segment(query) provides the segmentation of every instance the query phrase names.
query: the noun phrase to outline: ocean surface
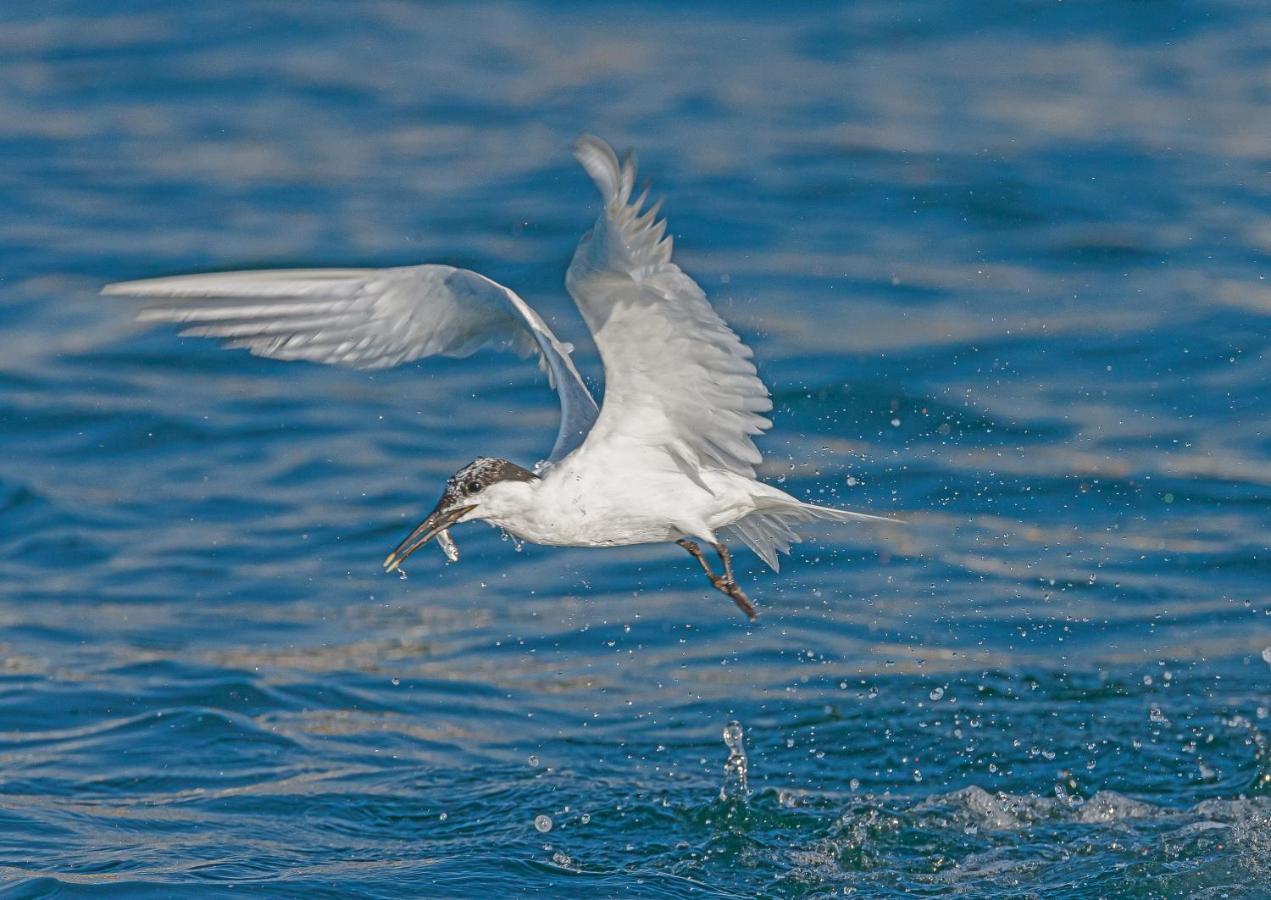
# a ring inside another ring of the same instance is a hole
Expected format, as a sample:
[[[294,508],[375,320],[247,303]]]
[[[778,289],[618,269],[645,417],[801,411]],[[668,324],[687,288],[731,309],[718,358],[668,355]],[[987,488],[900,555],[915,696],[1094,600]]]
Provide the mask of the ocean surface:
[[[1263,2],[867,2],[837,5],[72,2],[0,6],[0,896],[752,896],[1257,897],[1271,885],[1271,114],[1271,14]],[[775,403],[762,477],[806,499],[902,517],[907,525],[815,529],[776,575],[740,549],[739,577],[762,611],[750,625],[674,545],[595,551],[518,547],[482,524],[456,529],[461,563],[427,547],[400,577],[383,575],[380,560],[434,504],[446,476],[479,454],[531,464],[547,453],[556,428],[555,397],[533,367],[511,356],[428,361],[374,374],[265,360],[134,323],[135,303],[97,294],[110,281],[205,270],[449,262],[509,284],[552,321],[598,389],[601,367],[563,287],[563,270],[598,201],[568,147],[585,130],[636,151],[669,220],[678,258],[752,348]]]

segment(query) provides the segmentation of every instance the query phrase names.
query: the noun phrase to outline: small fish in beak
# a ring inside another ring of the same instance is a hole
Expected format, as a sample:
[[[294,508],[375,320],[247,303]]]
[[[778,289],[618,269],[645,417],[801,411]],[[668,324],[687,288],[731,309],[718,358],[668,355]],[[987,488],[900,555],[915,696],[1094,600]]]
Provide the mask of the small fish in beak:
[[[444,529],[438,533],[437,538],[438,543],[445,554],[449,562],[453,563],[458,562],[460,557],[458,548],[456,543],[451,536],[448,529]]]
[[[383,568],[389,573],[395,571],[410,555],[434,538],[440,538],[439,542],[448,557],[453,561],[458,558],[457,548],[447,532],[447,528],[475,508],[475,504],[446,508],[450,498],[444,496],[437,508],[386,557]]]
[[[486,488],[501,482],[537,482],[537,475],[504,459],[478,458],[451,476],[442,497],[429,515],[383,562],[387,573],[393,572],[412,554],[435,537],[449,561],[457,562],[459,558],[458,548],[448,531],[449,527],[463,519],[467,514],[476,509]]]

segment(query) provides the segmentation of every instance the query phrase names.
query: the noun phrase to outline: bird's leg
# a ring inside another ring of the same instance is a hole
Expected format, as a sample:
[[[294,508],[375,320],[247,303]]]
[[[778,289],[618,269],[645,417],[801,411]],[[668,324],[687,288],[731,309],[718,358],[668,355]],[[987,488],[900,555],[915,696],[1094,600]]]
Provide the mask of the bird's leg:
[[[758,617],[754,607],[736,584],[732,573],[731,560],[727,550],[722,544],[713,544],[724,566],[725,574],[721,577],[712,571],[699,546],[693,541],[686,539],[680,539],[675,542],[688,551],[699,563],[714,587],[732,599],[736,604],[752,621]]]
[[[737,584],[734,577],[730,553],[722,542],[714,545],[724,568],[723,587],[717,584],[716,587],[729,596],[751,621],[757,620],[757,612],[755,608]]]
[[[724,576],[726,583],[736,585],[731,563],[731,556],[724,544],[720,543],[715,545],[715,549],[721,560],[724,570]]]
[[[698,544],[688,539],[680,539],[675,542],[688,551],[698,562],[702,567],[707,576],[714,582],[716,578],[708,563],[704,557]]]

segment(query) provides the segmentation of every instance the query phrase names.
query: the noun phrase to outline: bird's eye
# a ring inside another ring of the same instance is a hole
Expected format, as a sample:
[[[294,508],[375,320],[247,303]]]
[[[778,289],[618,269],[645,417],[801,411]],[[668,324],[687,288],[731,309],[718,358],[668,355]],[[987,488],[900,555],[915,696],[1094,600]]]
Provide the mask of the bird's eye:
[[[480,492],[482,488],[482,484],[477,481],[470,481],[465,486],[466,493],[471,494],[475,494]]]

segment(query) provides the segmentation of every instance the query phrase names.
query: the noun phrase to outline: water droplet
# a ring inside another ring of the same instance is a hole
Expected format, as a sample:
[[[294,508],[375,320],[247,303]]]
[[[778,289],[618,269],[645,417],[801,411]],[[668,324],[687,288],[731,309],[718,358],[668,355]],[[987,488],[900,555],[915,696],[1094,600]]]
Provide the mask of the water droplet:
[[[534,828],[540,833],[547,833],[553,828],[553,821],[550,816],[544,814],[540,814],[534,818]]]
[[[739,722],[733,720],[723,730],[723,738],[730,752],[724,768],[724,781],[720,790],[720,800],[732,799],[737,800],[744,799],[748,793],[748,764],[744,746],[744,732]]]

